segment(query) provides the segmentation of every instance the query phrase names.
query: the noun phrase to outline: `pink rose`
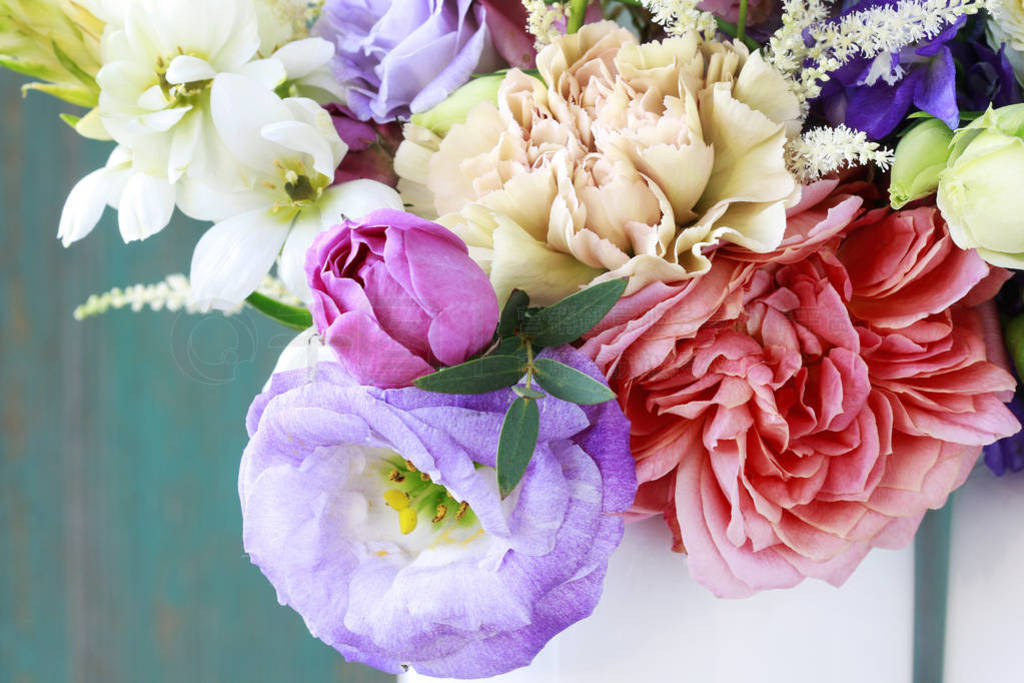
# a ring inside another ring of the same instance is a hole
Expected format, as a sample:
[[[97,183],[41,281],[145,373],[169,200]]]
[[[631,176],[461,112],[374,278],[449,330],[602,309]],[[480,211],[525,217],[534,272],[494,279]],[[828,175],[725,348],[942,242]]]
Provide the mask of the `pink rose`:
[[[417,378],[433,371],[435,367],[459,364],[489,344],[498,321],[498,301],[486,275],[469,257],[466,245],[446,228],[407,213],[393,210],[377,210],[360,221],[347,221],[319,235],[307,254],[306,271],[313,298],[310,308],[317,328],[347,370],[359,383],[387,388],[408,386]]]
[[[794,586],[808,576],[841,584],[870,549],[908,544],[926,508],[939,507],[968,474],[983,445],[1018,431],[1019,425],[1000,400],[1015,385],[1012,377],[987,359],[980,315],[959,301],[991,277],[989,267],[973,254],[948,248],[949,236],[933,208],[898,213],[870,212],[854,222],[861,201],[831,180],[806,189],[805,199],[789,218],[786,239],[774,254],[740,256],[735,250],[720,250],[708,275],[676,288],[653,285],[622,301],[583,348],[604,369],[632,425],[632,444],[640,486],[633,512],[637,515],[663,514],[675,537],[675,549],[687,553],[691,575],[719,596],[740,597],[764,589]]]

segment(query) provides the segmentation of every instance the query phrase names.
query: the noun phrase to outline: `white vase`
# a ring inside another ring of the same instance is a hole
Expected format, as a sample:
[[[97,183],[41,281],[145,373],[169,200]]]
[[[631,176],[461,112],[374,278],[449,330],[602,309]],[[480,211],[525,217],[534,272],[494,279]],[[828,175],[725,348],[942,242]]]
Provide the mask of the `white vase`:
[[[572,626],[549,643],[530,666],[489,680],[505,683],[634,683],[684,681],[691,683],[863,683],[867,681],[910,683],[912,674],[913,594],[914,567],[912,550],[874,550],[840,590],[816,581],[806,581],[795,589],[763,593],[744,600],[719,600],[689,578],[683,557],[669,552],[669,533],[660,519],[628,525],[623,543],[611,559],[602,599],[593,616]],[[400,683],[425,683],[438,680],[409,673],[399,677]]]
[[[945,683],[1012,683],[1024,680],[1024,473],[1012,474],[998,479],[984,468],[979,466],[964,487],[955,494],[952,511],[945,668]]]

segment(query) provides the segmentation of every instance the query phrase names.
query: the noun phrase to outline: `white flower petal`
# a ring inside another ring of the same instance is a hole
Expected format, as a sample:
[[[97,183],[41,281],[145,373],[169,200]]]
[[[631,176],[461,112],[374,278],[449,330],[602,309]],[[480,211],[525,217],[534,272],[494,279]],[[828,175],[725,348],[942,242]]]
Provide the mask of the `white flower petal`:
[[[174,129],[169,152],[167,172],[169,182],[174,183],[180,179],[193,157],[202,133],[202,112],[193,111],[183,118],[178,126]]]
[[[321,221],[324,226],[330,226],[341,222],[344,218],[353,219],[360,219],[372,211],[385,208],[403,210],[403,203],[401,197],[393,188],[380,182],[367,179],[358,179],[331,187],[324,191],[318,203],[321,211]]]
[[[139,117],[139,121],[146,131],[151,132],[165,132],[177,124],[188,112],[192,110],[192,106],[186,106],[169,109],[166,109],[148,114]]]
[[[168,83],[175,84],[182,84],[213,79],[216,75],[216,70],[205,60],[189,55],[179,55],[173,59],[168,68],[165,77]]]
[[[175,187],[165,179],[142,172],[135,172],[130,177],[124,187],[118,208],[119,227],[122,238],[126,243],[136,240],[142,240],[162,230],[169,222],[175,206]]]
[[[152,86],[143,92],[136,102],[139,107],[148,111],[159,111],[167,107],[170,103],[159,84]]]
[[[323,229],[320,210],[308,209],[303,211],[293,225],[285,244],[278,262],[278,275],[292,293],[303,301],[308,303],[312,296],[308,286],[305,271],[305,263],[306,253],[312,244],[316,236]]]
[[[209,229],[198,242],[192,257],[190,279],[193,299],[200,308],[230,309],[239,303],[254,290],[273,265],[287,234],[288,226],[264,208],[221,221]]]
[[[269,90],[274,90],[287,79],[286,68],[279,60],[271,59],[256,60],[245,65],[236,72],[259,83]]]
[[[335,46],[325,39],[313,37],[296,41],[286,44],[274,53],[273,58],[279,60],[284,67],[289,80],[303,78],[322,66],[329,63],[335,52]]]
[[[247,165],[257,169],[271,170],[281,150],[279,146],[263,139],[260,134],[260,129],[269,123],[294,119],[289,110],[274,93],[251,79],[233,74],[220,74],[214,81],[211,96],[211,108],[214,122],[221,139],[232,154]]]
[[[104,187],[111,172],[108,168],[101,168],[83,177],[70,192],[63,208],[57,236],[65,247],[83,238],[91,232],[100,219],[106,207]]]
[[[287,149],[307,154],[313,158],[313,168],[320,173],[327,176],[333,176],[338,163],[329,142],[316,128],[308,124],[295,121],[282,121],[265,125],[260,131],[261,136],[265,139],[276,143]]]

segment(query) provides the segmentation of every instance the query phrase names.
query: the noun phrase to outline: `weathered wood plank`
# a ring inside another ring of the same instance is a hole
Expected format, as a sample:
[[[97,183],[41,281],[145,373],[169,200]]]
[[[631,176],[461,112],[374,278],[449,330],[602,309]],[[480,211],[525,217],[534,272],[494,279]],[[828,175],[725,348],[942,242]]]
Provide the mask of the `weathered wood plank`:
[[[236,481],[238,459],[245,441],[243,414],[289,334],[252,314],[230,318],[119,312],[78,324],[71,317],[71,310],[90,293],[121,285],[158,280],[170,272],[187,271],[189,255],[202,227],[179,217],[159,236],[140,244],[122,245],[112,211],[89,237],[65,251],[55,238],[61,205],[76,179],[103,164],[111,146],[81,140],[56,117],[62,105],[37,93],[22,101],[17,76],[1,73],[2,129],[0,176],[0,267],[3,271],[0,319],[2,450],[0,474],[0,679],[42,683],[77,681],[112,683],[147,681],[385,681],[393,679],[361,666],[347,664],[334,651],[309,635],[297,614],[277,605],[273,590],[242,552]]]

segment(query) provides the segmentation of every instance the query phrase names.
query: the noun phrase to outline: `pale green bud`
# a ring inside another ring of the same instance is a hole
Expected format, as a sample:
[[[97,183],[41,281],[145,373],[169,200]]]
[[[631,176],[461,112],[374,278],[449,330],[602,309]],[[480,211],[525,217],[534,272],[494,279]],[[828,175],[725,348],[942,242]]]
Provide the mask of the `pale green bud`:
[[[431,110],[411,116],[411,122],[444,137],[454,125],[465,121],[470,111],[479,103],[485,100],[497,104],[499,88],[504,79],[504,74],[497,74],[472,79]]]
[[[898,210],[908,203],[934,193],[938,186],[940,172],[944,170],[951,152],[950,146],[954,133],[941,120],[931,118],[913,128],[903,136],[896,148],[892,169],[889,193],[892,207]]]
[[[1024,103],[992,110],[955,134],[952,143],[952,153],[946,169],[940,172],[937,203],[955,243],[963,249],[976,249],[980,256],[993,265],[1020,269],[1024,267],[1024,144]]]
[[[72,0],[0,0],[0,65],[44,82],[25,85],[24,90],[41,90],[78,106],[94,107],[98,99],[99,89],[94,78],[101,65],[99,41],[105,25],[95,17]]]

